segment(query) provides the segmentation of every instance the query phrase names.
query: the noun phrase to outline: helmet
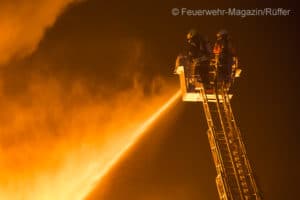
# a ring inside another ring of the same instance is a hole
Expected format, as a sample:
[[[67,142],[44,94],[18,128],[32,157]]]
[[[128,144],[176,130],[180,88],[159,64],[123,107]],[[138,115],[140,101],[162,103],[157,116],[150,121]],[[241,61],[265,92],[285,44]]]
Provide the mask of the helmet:
[[[216,36],[217,36],[217,40],[224,39],[228,37],[228,35],[229,35],[227,30],[223,29],[219,31]]]
[[[189,43],[193,42],[196,38],[197,36],[198,38],[199,34],[197,30],[193,29],[191,29],[187,34],[186,38],[187,37],[188,44]]]

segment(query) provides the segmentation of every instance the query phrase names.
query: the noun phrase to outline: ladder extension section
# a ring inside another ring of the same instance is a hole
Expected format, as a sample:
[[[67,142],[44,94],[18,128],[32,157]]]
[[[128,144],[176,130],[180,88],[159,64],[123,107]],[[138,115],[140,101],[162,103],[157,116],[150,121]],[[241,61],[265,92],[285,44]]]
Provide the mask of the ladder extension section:
[[[245,147],[242,140],[240,132],[236,124],[233,113],[231,108],[229,95],[227,93],[222,87],[215,93],[215,101],[209,101],[205,92],[203,85],[201,84],[199,88],[199,93],[202,98],[203,106],[209,129],[207,133],[213,158],[217,172],[216,183],[219,194],[220,200],[260,200],[262,199],[259,193],[248,158],[247,157]]]

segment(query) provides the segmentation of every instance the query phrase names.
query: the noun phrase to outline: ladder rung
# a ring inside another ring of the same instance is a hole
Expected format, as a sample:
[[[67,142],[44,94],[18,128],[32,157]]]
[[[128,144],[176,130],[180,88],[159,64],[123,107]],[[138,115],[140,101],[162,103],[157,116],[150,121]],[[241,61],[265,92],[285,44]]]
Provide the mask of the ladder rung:
[[[234,171],[232,167],[230,166],[224,166],[226,173],[231,176],[234,176]]]

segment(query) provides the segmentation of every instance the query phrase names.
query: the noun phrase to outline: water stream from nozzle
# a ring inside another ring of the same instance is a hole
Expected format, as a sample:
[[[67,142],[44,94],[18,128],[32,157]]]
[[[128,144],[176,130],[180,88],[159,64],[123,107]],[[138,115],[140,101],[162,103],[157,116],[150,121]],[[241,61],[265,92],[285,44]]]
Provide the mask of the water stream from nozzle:
[[[71,195],[69,196],[72,196],[72,200],[80,200],[85,199],[101,180],[104,176],[108,174],[109,172],[120,159],[131,149],[153,124],[158,120],[161,115],[165,113],[168,109],[175,105],[176,101],[181,97],[181,91],[179,90],[164,104],[153,114],[142,124],[136,129],[133,135],[126,145],[117,153],[105,167],[101,169],[96,165],[90,168],[90,172],[85,178],[85,179],[77,190]]]

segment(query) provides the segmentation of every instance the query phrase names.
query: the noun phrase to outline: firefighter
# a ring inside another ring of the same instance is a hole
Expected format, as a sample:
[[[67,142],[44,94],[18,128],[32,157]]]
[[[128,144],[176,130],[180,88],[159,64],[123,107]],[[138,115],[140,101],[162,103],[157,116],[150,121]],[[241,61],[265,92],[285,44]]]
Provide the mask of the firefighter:
[[[227,30],[222,30],[218,32],[216,36],[217,38],[214,46],[213,53],[218,64],[217,65],[217,81],[225,84],[225,86],[228,90],[232,81],[232,67],[234,63],[235,53],[235,51],[233,47],[230,35],[229,35]]]
[[[209,43],[204,37],[200,35],[198,31],[197,31],[193,29],[188,32],[187,37],[187,57],[189,58],[191,65],[190,63],[189,75],[194,78],[193,81],[200,81],[207,85],[209,84],[209,80],[208,76],[209,72],[209,65],[211,50]]]

